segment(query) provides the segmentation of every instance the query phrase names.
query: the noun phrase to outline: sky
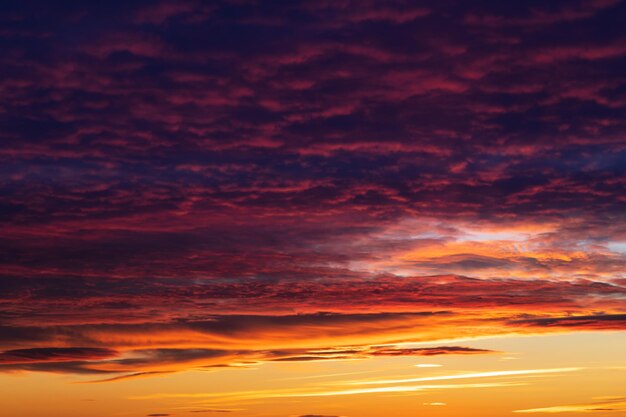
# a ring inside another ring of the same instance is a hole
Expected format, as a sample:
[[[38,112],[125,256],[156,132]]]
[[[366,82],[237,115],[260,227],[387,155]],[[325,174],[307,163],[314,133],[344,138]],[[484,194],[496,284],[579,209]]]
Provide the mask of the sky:
[[[626,2],[622,0],[428,1],[317,0],[143,1],[24,1],[0,4],[0,412],[15,417],[185,417],[219,415],[237,417],[409,417],[621,416],[626,411]]]

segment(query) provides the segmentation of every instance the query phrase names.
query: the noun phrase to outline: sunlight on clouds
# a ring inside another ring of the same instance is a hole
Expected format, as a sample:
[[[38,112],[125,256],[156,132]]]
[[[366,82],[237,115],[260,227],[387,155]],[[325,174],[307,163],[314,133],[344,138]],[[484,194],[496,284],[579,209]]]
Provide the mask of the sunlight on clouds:
[[[582,251],[570,251],[562,249],[546,249],[540,250],[534,242],[525,241],[521,238],[518,240],[494,240],[476,241],[468,240],[428,245],[415,250],[400,256],[399,260],[408,261],[431,261],[438,258],[444,258],[459,255],[465,255],[469,254],[498,259],[504,259],[516,257],[522,257],[535,259],[543,261],[555,260],[560,261],[570,262],[575,259],[582,259],[587,255]]]
[[[556,368],[552,369],[515,370],[511,371],[498,371],[463,374],[413,378],[389,380],[367,381],[363,381],[347,382],[348,385],[367,385],[390,384],[416,382],[420,382],[444,380],[464,379],[483,378],[489,377],[512,376],[556,373],[573,372],[582,370],[582,368]]]
[[[470,225],[463,221],[443,223],[426,219],[418,223],[411,220],[404,220],[368,237],[368,239],[349,243],[365,251],[377,248],[377,256],[367,260],[355,260],[349,263],[352,269],[370,273],[390,273],[402,276],[413,276],[423,274],[456,274],[472,276],[478,278],[550,279],[569,280],[580,278],[594,279],[606,281],[620,276],[621,266],[626,262],[622,245],[607,235],[593,239],[584,234],[573,232],[580,225],[574,221],[572,225],[566,221],[555,223],[484,224]]]
[[[522,384],[508,383],[485,383],[483,384],[452,384],[430,385],[396,386],[358,389],[331,391],[325,392],[304,393],[288,395],[286,396],[299,397],[337,396],[346,395],[371,394],[376,393],[393,393],[412,392],[428,390],[479,388],[489,388],[511,386],[517,386]]]
[[[531,376],[543,374],[574,372],[582,368],[555,368],[553,369],[541,369],[486,372],[404,379],[390,380],[385,379],[373,381],[342,381],[323,384],[337,386],[372,385],[391,385],[379,387],[346,389],[329,389],[321,387],[306,389],[285,389],[250,391],[218,393],[165,393],[142,396],[130,397],[135,400],[146,400],[164,398],[194,398],[198,399],[209,398],[223,402],[227,402],[268,398],[324,397],[369,394],[396,393],[405,393],[436,390],[478,388],[489,388],[523,386],[526,382],[516,382],[504,381],[489,383],[450,384],[439,384],[397,385],[413,382],[421,382],[492,377]]]
[[[453,389],[482,388],[511,387],[525,385],[521,383],[499,382],[499,383],[463,384],[416,385],[395,386],[370,388],[338,390],[268,390],[237,392],[231,392],[222,394],[210,393],[202,393],[156,394],[144,396],[131,397],[128,399],[139,400],[147,400],[167,398],[213,398],[223,402],[273,398],[321,397],[384,393],[405,393],[423,391]]]

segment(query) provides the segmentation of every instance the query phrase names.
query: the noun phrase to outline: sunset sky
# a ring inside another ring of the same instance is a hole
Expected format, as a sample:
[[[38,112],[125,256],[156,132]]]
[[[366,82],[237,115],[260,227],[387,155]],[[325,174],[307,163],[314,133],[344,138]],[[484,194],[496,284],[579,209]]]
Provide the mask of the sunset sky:
[[[24,1],[2,1],[0,16],[0,415],[14,417],[465,417],[580,416],[617,417],[626,415],[626,0],[427,1],[316,0],[144,1]]]

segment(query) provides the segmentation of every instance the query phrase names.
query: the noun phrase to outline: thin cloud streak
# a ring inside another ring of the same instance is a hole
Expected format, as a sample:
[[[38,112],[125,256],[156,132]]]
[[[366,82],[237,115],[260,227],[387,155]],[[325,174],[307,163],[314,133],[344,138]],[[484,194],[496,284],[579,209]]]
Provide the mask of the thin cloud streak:
[[[514,410],[515,413],[590,413],[601,412],[622,412],[626,411],[626,399],[623,397],[615,397],[613,400],[601,401],[583,404],[561,405],[530,409]]]
[[[234,402],[246,400],[255,400],[267,398],[287,398],[339,396],[384,393],[394,393],[413,392],[435,390],[477,388],[491,388],[524,385],[521,383],[515,383],[503,382],[501,383],[467,384],[416,385],[408,386],[400,386],[369,388],[342,390],[310,390],[312,391],[290,389],[280,390],[267,390],[235,392],[215,393],[185,393],[169,394],[165,393],[142,396],[129,397],[129,399],[136,400],[149,400],[169,398],[176,399],[191,398],[189,399],[206,398],[212,398],[212,401],[227,402]]]
[[[450,375],[427,377],[414,378],[390,380],[364,381],[344,382],[344,384],[353,385],[372,385],[393,384],[415,382],[420,382],[444,380],[465,379],[481,378],[507,376],[514,376],[542,374],[573,372],[582,370],[584,368],[554,368],[552,369],[513,370],[511,371],[496,371],[475,373],[455,375]]]
[[[394,380],[330,382],[322,385],[344,386],[357,385],[391,385],[393,386],[366,388],[342,389],[313,388],[308,390],[294,389],[252,391],[214,393],[167,393],[130,397],[135,400],[149,400],[165,398],[212,398],[222,401],[230,401],[251,400],[265,398],[286,398],[340,396],[351,395],[390,393],[405,393],[432,390],[478,388],[491,388],[523,385],[525,382],[511,382],[507,381],[488,383],[417,385],[395,385],[405,383],[460,379],[469,379],[491,377],[529,376],[547,374],[556,374],[579,371],[583,368],[555,368],[551,369],[538,369],[488,372],[418,378]]]

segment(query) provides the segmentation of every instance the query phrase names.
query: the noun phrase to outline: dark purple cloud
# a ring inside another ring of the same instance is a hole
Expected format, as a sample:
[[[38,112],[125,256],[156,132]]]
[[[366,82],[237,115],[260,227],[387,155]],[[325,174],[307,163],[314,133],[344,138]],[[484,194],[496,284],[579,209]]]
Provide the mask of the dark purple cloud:
[[[169,371],[160,365],[208,360],[207,366],[229,365],[248,348],[220,348],[204,339],[178,353],[170,336],[150,347],[118,342],[126,332],[187,332],[243,338],[253,332],[269,352],[291,348],[270,343],[259,334],[320,324],[325,329],[352,326],[367,333],[403,317],[462,317],[467,312],[493,312],[505,333],[510,328],[562,330],[623,328],[623,311],[626,228],[626,76],[625,2],[619,0],[359,2],[347,1],[258,1],[61,2],[28,0],[0,5],[0,217],[0,367],[36,370],[113,373],[121,369],[136,376]],[[142,351],[136,357],[120,359],[127,350]],[[297,356],[316,358],[307,348]],[[293,360],[294,353],[273,360]],[[109,340],[94,336],[102,330]]]
[[[626,314],[596,314],[598,315],[582,316],[550,317],[532,317],[513,321],[513,324],[532,327],[557,328],[579,328],[589,330],[597,329],[602,330],[623,330],[626,325]]]
[[[625,9],[620,1],[529,3],[515,6],[483,1],[470,4],[446,2],[416,6],[401,2],[353,7],[348,2],[267,4],[225,2],[209,7],[195,2],[150,4],[70,5],[53,9],[44,3],[28,2],[6,6],[3,92],[9,99],[3,107],[4,211],[7,222],[28,224],[76,219],[85,227],[103,220],[136,221],[146,216],[223,214],[227,207],[240,211],[363,210],[371,216],[441,212],[470,215],[551,214],[593,209],[607,215],[619,213],[623,151],[623,70],[626,47],[620,24]]]
[[[72,347],[70,348],[42,348],[20,349],[5,351],[0,354],[0,364],[40,363],[44,362],[63,362],[68,361],[101,359],[116,356],[117,352],[115,350],[100,348]]]

